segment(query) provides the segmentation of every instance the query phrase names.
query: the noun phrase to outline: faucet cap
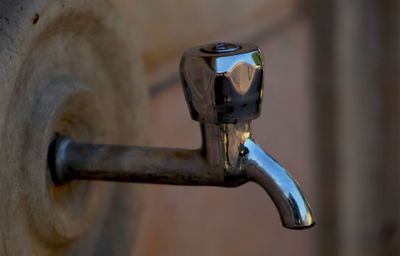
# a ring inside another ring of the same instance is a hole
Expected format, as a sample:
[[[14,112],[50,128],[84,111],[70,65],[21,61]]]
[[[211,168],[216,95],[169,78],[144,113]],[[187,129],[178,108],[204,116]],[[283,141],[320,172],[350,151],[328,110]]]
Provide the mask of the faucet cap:
[[[212,123],[216,124],[227,123],[234,123],[250,121],[258,117],[260,113],[263,90],[263,57],[261,52],[257,46],[246,44],[220,43],[215,43],[206,45],[194,47],[186,50],[182,57],[180,65],[180,73],[185,96],[191,115],[193,119],[203,123]]]

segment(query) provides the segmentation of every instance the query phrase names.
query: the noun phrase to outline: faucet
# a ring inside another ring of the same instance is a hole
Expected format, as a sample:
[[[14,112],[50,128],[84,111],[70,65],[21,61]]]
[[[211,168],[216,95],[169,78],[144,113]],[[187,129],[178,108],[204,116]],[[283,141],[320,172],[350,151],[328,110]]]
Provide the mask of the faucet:
[[[299,186],[292,176],[254,141],[251,131],[251,121],[260,115],[263,92],[263,56],[257,46],[247,44],[215,43],[188,49],[183,55],[180,65],[180,72],[184,93],[192,119],[199,122],[202,135],[202,144],[200,149],[156,148],[119,145],[107,145],[82,143],[61,135],[55,138],[49,149],[49,165],[54,183],[60,185],[76,179],[160,184],[235,187],[251,181],[260,185],[270,196],[278,210],[283,226],[290,229],[305,229],[314,226],[312,211]]]

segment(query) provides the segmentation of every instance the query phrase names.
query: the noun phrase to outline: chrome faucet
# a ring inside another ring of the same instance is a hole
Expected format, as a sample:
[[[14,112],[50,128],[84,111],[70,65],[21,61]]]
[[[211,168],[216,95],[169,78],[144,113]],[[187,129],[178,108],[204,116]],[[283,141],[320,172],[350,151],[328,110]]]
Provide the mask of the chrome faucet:
[[[58,136],[51,145],[49,151],[49,164],[54,182],[60,184],[76,179],[184,185],[197,185],[235,187],[250,181],[256,182],[270,195],[278,210],[284,227],[292,229],[304,229],[315,225],[310,207],[297,183],[291,175],[255,143],[252,137],[250,122],[259,116],[263,91],[263,57],[261,52],[256,46],[243,44],[216,43],[187,49],[181,60],[180,71],[185,96],[192,119],[199,121],[202,134],[202,147],[197,150],[138,147],[133,146],[89,144],[76,142],[67,137]]]

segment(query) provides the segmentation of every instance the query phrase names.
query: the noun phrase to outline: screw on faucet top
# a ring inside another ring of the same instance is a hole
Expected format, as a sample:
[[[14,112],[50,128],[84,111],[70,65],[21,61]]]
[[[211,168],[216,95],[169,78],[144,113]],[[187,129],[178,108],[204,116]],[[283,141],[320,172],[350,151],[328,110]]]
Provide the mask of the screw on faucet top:
[[[201,48],[202,51],[208,53],[216,54],[221,53],[226,53],[241,49],[241,47],[240,46],[236,44],[223,42],[218,42],[220,43],[215,43],[207,45]]]

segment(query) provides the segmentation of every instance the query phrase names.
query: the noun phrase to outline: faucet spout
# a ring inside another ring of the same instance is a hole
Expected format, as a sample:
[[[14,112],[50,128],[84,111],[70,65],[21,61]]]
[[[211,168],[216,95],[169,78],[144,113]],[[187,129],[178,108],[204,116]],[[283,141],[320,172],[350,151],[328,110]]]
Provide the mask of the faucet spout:
[[[299,186],[293,177],[257,144],[253,140],[249,138],[242,145],[242,153],[243,157],[242,162],[242,167],[245,171],[249,179],[257,183],[268,193],[276,206],[279,212],[281,220],[283,226],[290,229],[304,229],[314,226],[314,221],[312,211]]]

